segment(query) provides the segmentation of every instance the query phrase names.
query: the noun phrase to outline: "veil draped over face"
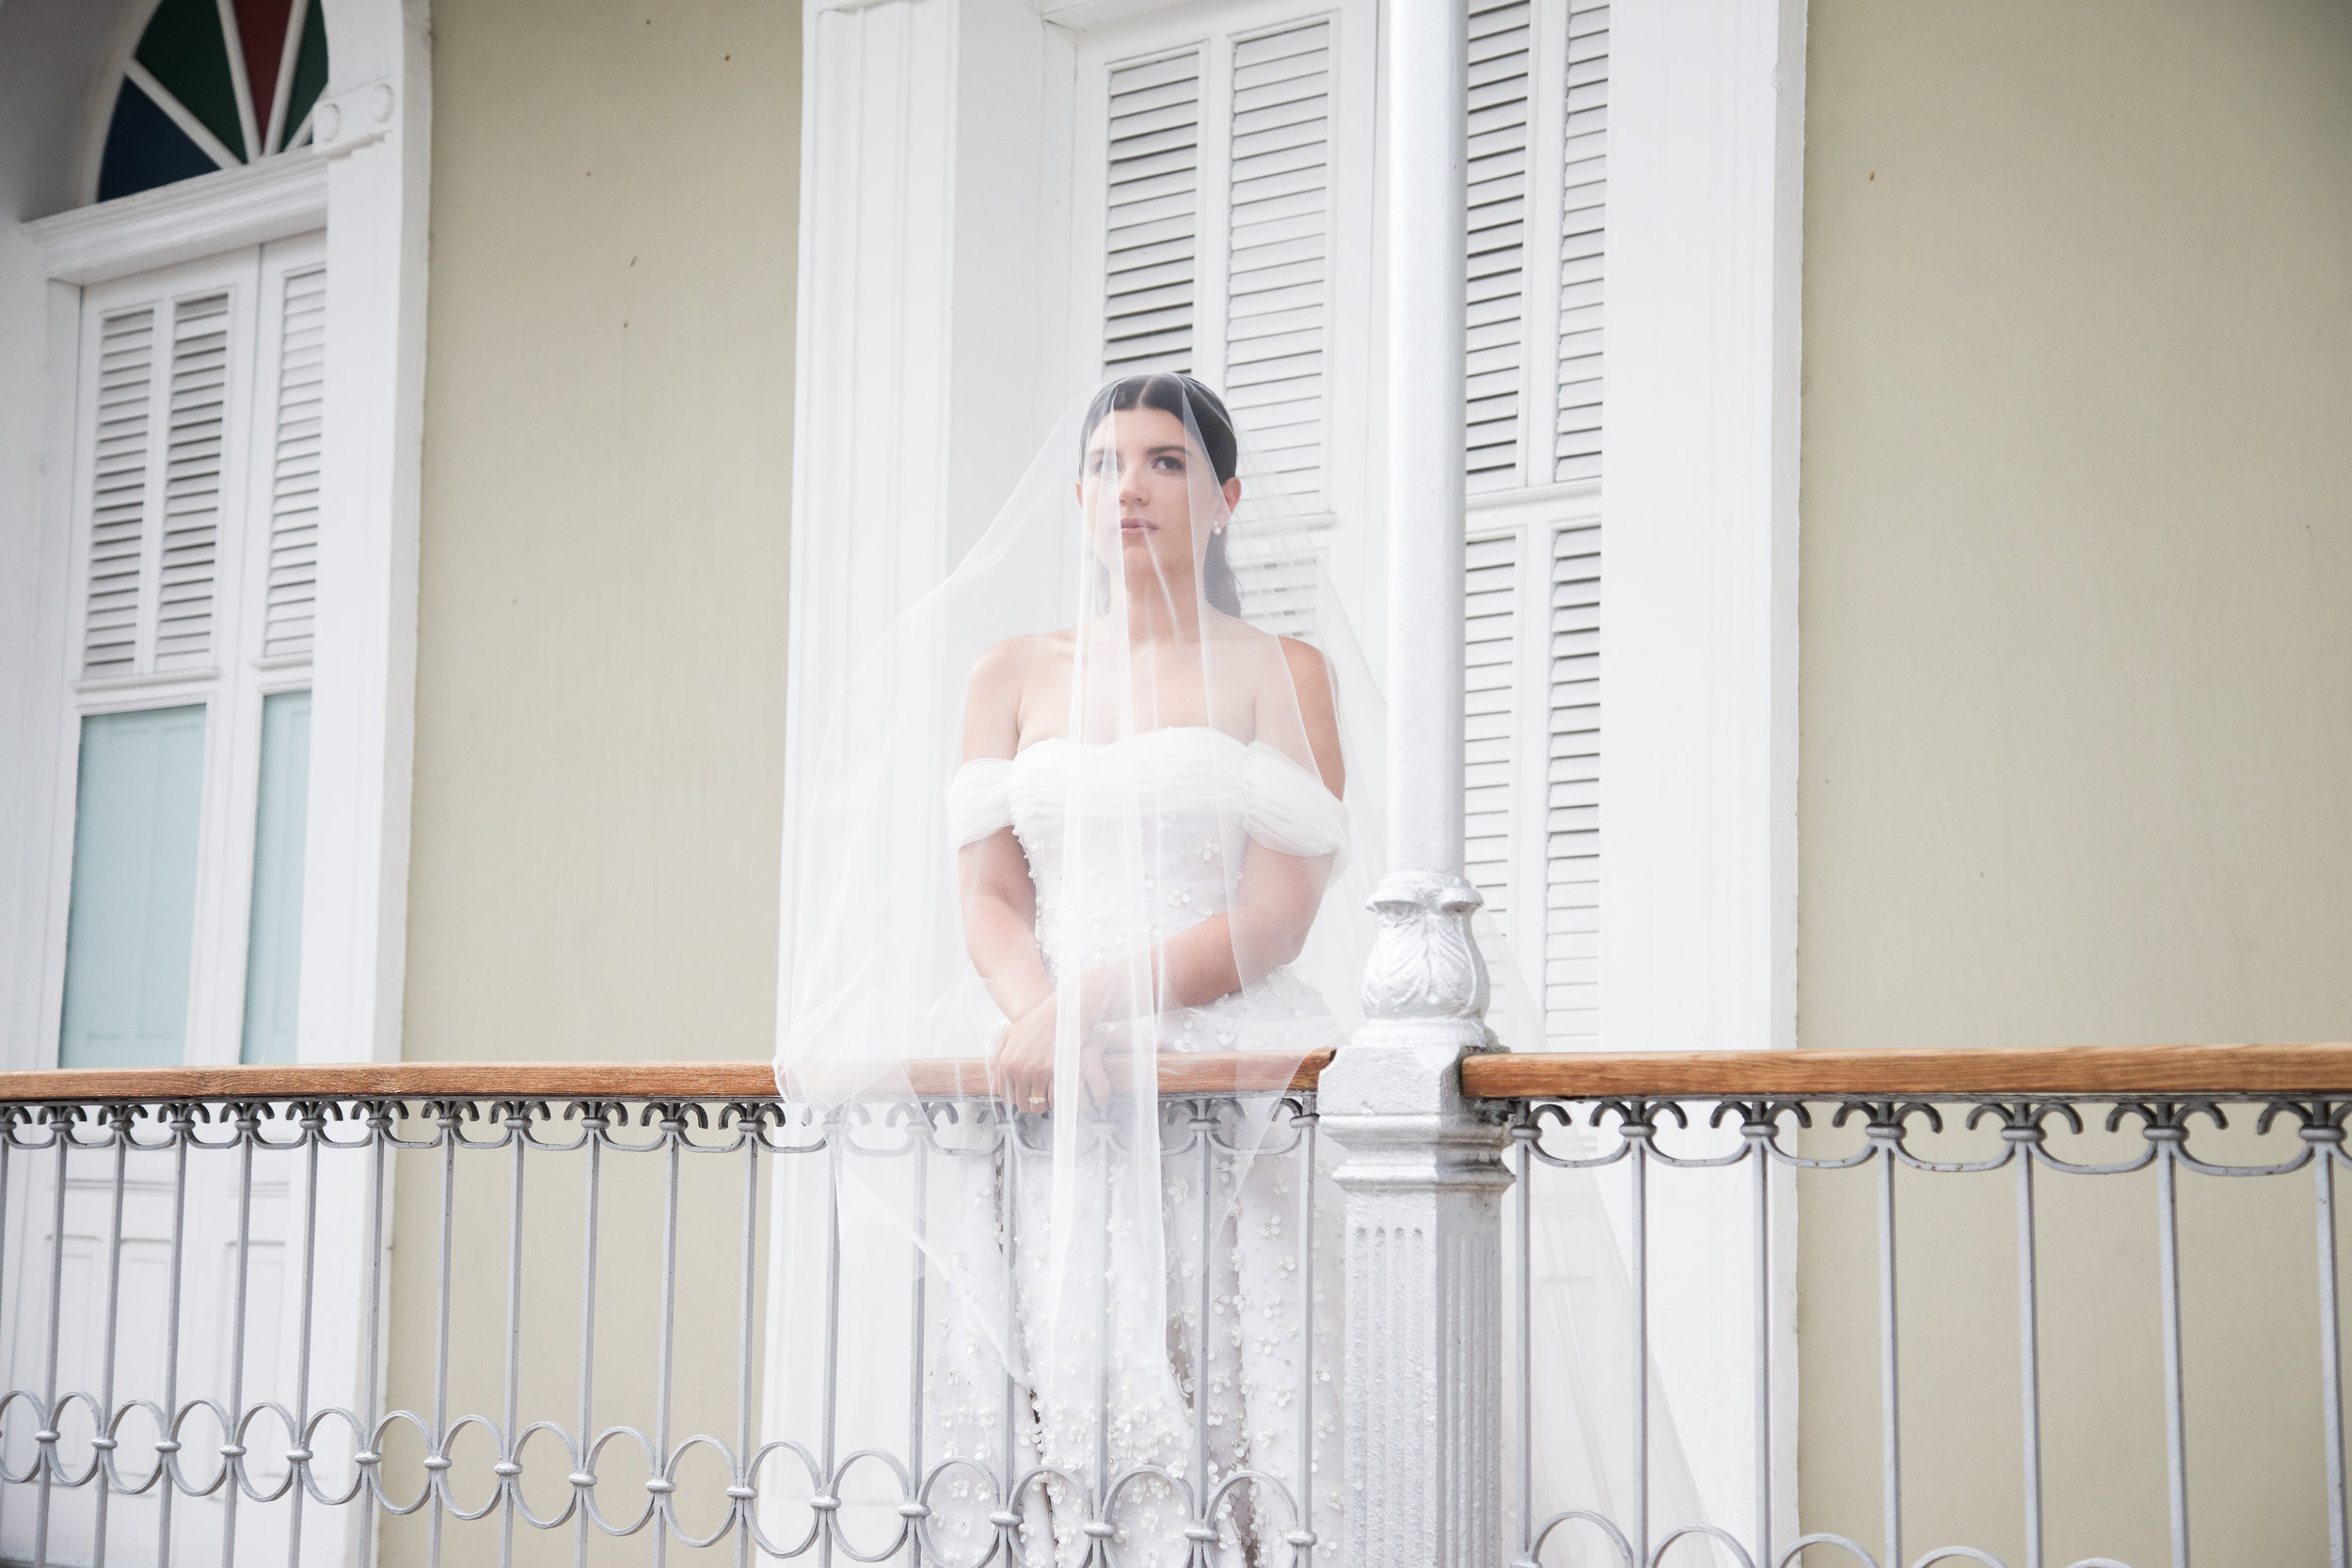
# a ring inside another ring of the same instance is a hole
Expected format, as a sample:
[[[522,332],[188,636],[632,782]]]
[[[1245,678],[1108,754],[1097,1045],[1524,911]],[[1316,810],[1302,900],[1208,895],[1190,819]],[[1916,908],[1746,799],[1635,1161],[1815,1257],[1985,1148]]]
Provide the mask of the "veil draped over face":
[[[1184,377],[1120,381],[1062,418],[1007,506],[960,564],[883,635],[837,695],[797,800],[776,1072],[788,1113],[827,1138],[830,1153],[801,1164],[787,1208],[787,1344],[821,1324],[832,1371],[806,1392],[832,1459],[868,1447],[898,1456],[916,1485],[941,1465],[924,1528],[946,1562],[975,1560],[1009,1492],[1020,1561],[1082,1560],[1088,1522],[1110,1521],[1120,1563],[1186,1563],[1205,1515],[1227,1560],[1288,1564],[1304,1528],[1337,1545],[1337,1513],[1302,1514],[1303,1476],[1337,1508],[1338,1275],[1310,1291],[1313,1233],[1337,1209],[1305,1206],[1314,1140],[1293,1084],[1357,1024],[1380,833],[1367,768],[1379,752],[1369,681],[1280,477],[1244,447],[1216,397]],[[891,1539],[892,1485],[869,1464],[874,1515],[861,1550]],[[850,1385],[894,1389],[879,1408],[842,1402]],[[809,1250],[829,1227],[852,1244]]]
[[[777,1075],[787,1118],[810,1154],[782,1161],[770,1319],[771,1463],[806,1469],[804,1500],[765,1527],[782,1544],[828,1527],[862,1559],[945,1564],[1087,1562],[1104,1528],[1120,1568],[1297,1564],[1342,1561],[1341,1201],[1300,1070],[1357,1027],[1381,847],[1379,692],[1280,471],[1238,436],[1220,402],[1187,377],[1118,381],[1062,416],[1005,507],[959,564],[873,642],[833,700],[797,779],[786,877]],[[1620,1378],[1562,1334],[1580,1423],[1538,1451],[1562,1507],[1604,1501],[1607,1464],[1588,1437]],[[1574,1257],[1604,1309],[1626,1297],[1601,1204],[1588,1201],[1538,1240]],[[1496,1027],[1539,1042],[1542,1020],[1498,946]]]

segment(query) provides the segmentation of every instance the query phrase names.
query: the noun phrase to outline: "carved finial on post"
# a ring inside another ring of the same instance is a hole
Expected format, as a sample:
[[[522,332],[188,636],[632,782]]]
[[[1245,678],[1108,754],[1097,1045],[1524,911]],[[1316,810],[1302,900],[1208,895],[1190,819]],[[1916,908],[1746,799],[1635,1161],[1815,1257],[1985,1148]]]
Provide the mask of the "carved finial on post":
[[[1363,994],[1367,1016],[1377,1019],[1481,1019],[1489,998],[1487,971],[1470,927],[1470,914],[1484,903],[1481,895],[1465,879],[1446,873],[1406,870],[1387,875],[1368,903],[1380,920],[1380,929],[1367,965]]]
[[[1389,875],[1371,902],[1382,924],[1364,981],[1368,1022],[1322,1075],[1322,1122],[1346,1155],[1338,1174],[1347,1211],[1346,1499],[1350,1568],[1466,1568],[1502,1561],[1501,1196],[1510,1179],[1502,1158],[1509,1137],[1500,1116],[1460,1095],[1460,1059],[1493,1043],[1481,1016],[1488,996],[1486,972],[1470,924],[1481,895],[1458,875],[1408,870]]]

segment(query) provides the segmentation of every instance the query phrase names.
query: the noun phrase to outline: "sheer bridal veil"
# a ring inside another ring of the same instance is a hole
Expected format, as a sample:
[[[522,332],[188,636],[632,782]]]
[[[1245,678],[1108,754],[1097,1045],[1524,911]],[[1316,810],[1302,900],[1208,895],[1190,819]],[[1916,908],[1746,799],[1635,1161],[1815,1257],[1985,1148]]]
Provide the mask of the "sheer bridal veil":
[[[978,543],[854,665],[796,779],[776,1067],[791,1138],[809,1151],[781,1160],[770,1436],[765,1489],[807,1487],[765,1525],[781,1546],[826,1522],[855,1556],[926,1563],[1084,1563],[1100,1546],[1124,1568],[1342,1561],[1339,1193],[1307,1170],[1335,1163],[1286,1090],[1356,1026],[1381,847],[1378,689],[1279,471],[1249,448],[1213,392],[1184,376],[1116,381],[1063,416]],[[1557,1507],[1610,1506],[1609,1390],[1626,1382],[1578,1349],[1628,1296],[1601,1204],[1586,1200],[1539,1219],[1538,1266],[1573,1274],[1584,1307],[1544,1328],[1536,1357],[1578,1390],[1574,1420],[1538,1429],[1535,1454]],[[1500,1031],[1539,1040],[1541,1020],[1506,953],[1494,952]]]

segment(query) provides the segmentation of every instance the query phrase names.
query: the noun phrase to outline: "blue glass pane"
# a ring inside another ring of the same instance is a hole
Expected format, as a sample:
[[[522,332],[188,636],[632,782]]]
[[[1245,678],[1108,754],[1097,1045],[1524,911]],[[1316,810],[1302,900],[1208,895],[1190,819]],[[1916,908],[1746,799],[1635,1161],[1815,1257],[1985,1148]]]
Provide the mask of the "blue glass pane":
[[[188,995],[206,711],[201,705],[85,718],[82,728],[59,1058],[61,1067],[161,1067],[182,1061]]]
[[[310,692],[273,694],[264,701],[241,1060],[248,1064],[283,1064],[295,1060],[305,844]]]
[[[217,166],[136,85],[126,79],[120,85],[102,162],[97,197],[102,201],[217,171]]]

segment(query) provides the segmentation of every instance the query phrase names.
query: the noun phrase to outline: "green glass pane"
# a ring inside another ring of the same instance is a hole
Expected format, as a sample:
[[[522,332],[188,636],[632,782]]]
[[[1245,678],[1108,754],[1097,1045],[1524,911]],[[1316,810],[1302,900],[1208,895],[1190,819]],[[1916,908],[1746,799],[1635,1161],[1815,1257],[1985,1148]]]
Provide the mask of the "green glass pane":
[[[183,1059],[193,927],[206,710],[199,705],[85,718],[81,736],[59,1061],[65,1067],[170,1067]]]
[[[305,844],[310,692],[301,691],[273,695],[264,700],[241,1061],[249,1064],[283,1064],[295,1060]]]
[[[319,0],[310,0],[289,96],[284,132],[289,141],[316,103],[327,81],[329,61],[326,19]]]
[[[228,52],[220,23],[217,0],[161,0],[139,41],[135,56],[182,104],[241,158],[250,161],[252,153],[246,148]]]

